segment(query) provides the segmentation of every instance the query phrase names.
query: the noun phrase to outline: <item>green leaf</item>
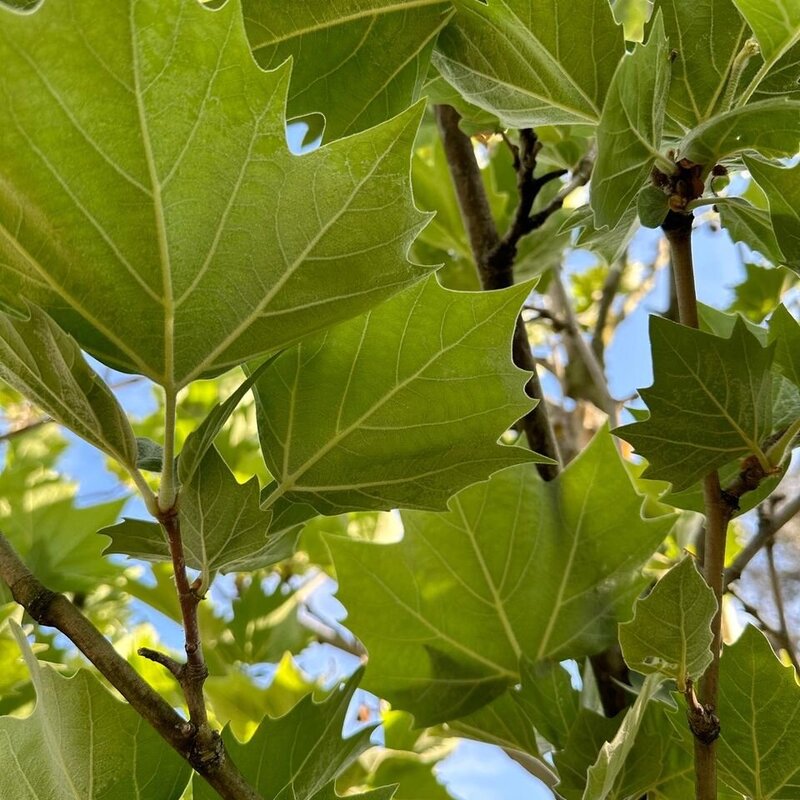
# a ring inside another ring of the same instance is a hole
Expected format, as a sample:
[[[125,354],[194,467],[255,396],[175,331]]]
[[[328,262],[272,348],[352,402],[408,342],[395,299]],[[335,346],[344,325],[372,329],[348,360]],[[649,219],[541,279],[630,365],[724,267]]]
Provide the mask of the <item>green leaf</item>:
[[[790,168],[779,167],[757,159],[745,157],[745,164],[756,182],[766,194],[769,205],[769,215],[777,243],[783,256],[781,261],[800,274],[800,212],[797,207],[800,202],[800,164]]]
[[[575,247],[589,250],[610,267],[620,260],[626,251],[630,242],[640,226],[637,209],[634,205],[630,206],[616,226],[610,229],[606,228],[598,230],[594,226],[593,213],[590,206],[586,205],[574,211],[562,226],[562,230],[570,230],[574,228],[580,228],[580,232],[575,240]]]
[[[642,497],[636,493],[607,431],[603,430],[554,482],[544,483],[530,464],[506,470],[456,495],[447,513],[404,512],[405,535],[401,543],[387,546],[361,543],[337,537],[328,538],[340,586],[339,594],[348,611],[348,626],[368,648],[370,660],[364,686],[415,714],[419,725],[443,721],[453,709],[451,693],[477,692],[484,704],[492,700],[498,682],[515,683],[519,678],[519,659],[523,654],[533,661],[579,657],[599,650],[616,640],[616,623],[629,614],[630,604],[642,587],[639,568],[670,529],[674,518],[642,519]]]
[[[774,346],[763,347],[748,329],[743,319],[738,316],[731,337],[725,339],[653,316],[650,321],[650,338],[653,357],[654,385],[639,392],[651,412],[648,419],[615,429],[615,434],[625,439],[650,462],[645,477],[672,482],[673,492],[687,489],[710,472],[737,458],[760,454],[763,441],[771,432],[772,403],[770,370]]]
[[[659,228],[669,212],[669,197],[659,187],[649,184],[643,187],[637,198],[637,210],[639,219],[644,227],[651,228]]]
[[[215,572],[249,571],[272,565],[291,556],[296,542],[296,530],[267,535],[272,513],[260,508],[258,479],[254,477],[244,484],[239,484],[215,448],[210,447],[190,482],[181,487],[179,504],[181,531],[187,566],[201,571],[207,579]],[[105,552],[126,554],[135,558],[158,561],[171,559],[167,539],[158,524],[127,518],[122,523],[100,531],[113,540]]]
[[[505,126],[513,127],[581,123],[597,123],[612,76],[624,49],[623,33],[615,23],[607,0],[575,0],[569,3],[541,3],[534,0],[491,0],[488,5],[477,0],[457,0],[458,13],[440,35],[432,60],[443,77],[471,103],[497,116]]]
[[[433,276],[362,317],[343,324],[280,355],[254,386],[259,404],[259,431],[265,460],[276,481],[265,489],[265,504],[282,517],[287,506],[312,506],[318,513],[333,514],[349,510],[389,509],[394,507],[443,508],[452,493],[506,466],[541,459],[525,449],[497,444],[498,436],[532,406],[522,390],[527,376],[512,363],[509,342],[519,308],[530,289],[529,285],[493,293],[461,293],[444,290]]]
[[[769,328],[769,335],[770,341],[775,342],[775,356],[774,367],[777,372],[793,383],[796,387],[800,388],[800,324],[790,313],[784,305],[779,305],[770,319]]]
[[[647,44],[636,46],[633,53],[621,60],[615,74],[605,103],[597,132],[598,154],[592,177],[591,203],[597,228],[616,227],[644,184],[656,160],[662,158],[659,152],[670,77],[669,47],[665,36],[662,16],[659,12],[651,26]]]
[[[136,437],[137,454],[136,463],[136,467],[142,470],[159,473],[162,469],[163,465],[163,446],[149,438],[145,437]]]
[[[754,150],[768,157],[792,156],[797,152],[800,139],[800,101],[779,97],[761,101],[717,115],[692,129],[679,145],[679,157],[710,168],[724,159],[749,150]],[[765,119],[769,119],[769,125],[765,124]]]
[[[363,728],[348,739],[341,739],[347,710],[360,677],[360,671],[341,688],[336,688],[324,702],[316,703],[309,694],[285,715],[277,719],[266,718],[246,744],[242,744],[226,729],[222,735],[228,754],[256,791],[269,800],[335,800],[334,780],[368,746],[371,727]],[[194,781],[195,800],[217,800],[214,791],[203,782]],[[380,790],[367,796],[376,800],[391,797],[393,791]]]
[[[274,357],[266,360],[254,369],[248,369],[248,376],[230,396],[223,403],[217,403],[209,412],[197,429],[188,436],[180,453],[177,466],[179,480],[183,483],[189,483],[218,434],[244,397],[258,379],[272,363]]]
[[[709,119],[719,112],[725,110],[726,90],[736,58],[750,35],[750,30],[731,0],[661,0],[658,5],[663,10],[666,33],[671,45],[678,52],[673,67],[667,111],[670,117],[685,129],[690,129]]]
[[[644,674],[658,673],[676,681],[679,691],[685,691],[688,679],[695,681],[699,679],[712,660],[711,647],[712,640],[711,621],[718,607],[714,595],[697,570],[691,557],[687,556],[662,577],[647,598],[636,600],[633,620],[620,626],[619,637],[623,655],[628,666]]]
[[[588,770],[586,787],[583,794],[583,800],[604,800],[609,797],[618,779],[623,772],[626,760],[633,749],[648,703],[659,688],[664,679],[662,675],[656,673],[650,675],[645,679],[634,704],[627,712],[613,739],[603,745],[596,761]]]
[[[723,723],[722,733],[717,745],[719,777],[733,789],[753,798],[795,798],[800,780],[800,693],[793,668],[783,666],[777,659],[763,634],[749,625],[736,643],[725,648],[721,664],[718,714]]]
[[[284,345],[367,309],[424,275],[427,269],[409,263],[404,255],[426,218],[414,208],[409,189],[408,158],[422,108],[414,107],[377,128],[299,158],[288,153],[285,141],[284,104],[289,81],[289,65],[265,74],[251,59],[238,0],[230,0],[215,11],[184,0],[73,0],[42,4],[30,15],[0,7],[0,61],[4,66],[4,90],[0,102],[2,189],[0,196],[0,300],[15,307],[24,296],[44,307],[86,350],[114,367],[143,374],[172,390]]]
[[[134,795],[142,800],[178,800],[189,779],[190,768],[129,706],[118,701],[87,670],[80,670],[67,681],[51,667],[40,667],[20,627],[10,622],[36,689],[37,701],[35,711],[25,719],[0,717],[0,797],[36,800],[127,800]]]
[[[452,14],[452,4],[438,0],[414,0],[402,4],[385,0],[349,0],[331,4],[295,3],[289,8],[280,0],[242,0],[246,31],[257,62],[266,69],[276,68],[291,56],[293,67],[288,98],[289,117],[302,117],[317,111],[325,116],[325,141],[361,131],[401,112],[418,98],[427,73],[431,52],[438,33]]]
[[[773,63],[785,53],[800,37],[800,4],[795,0],[732,0],[735,4],[754,32],[765,60]]]
[[[765,267],[750,263],[744,263],[746,279],[734,287],[735,298],[728,311],[741,313],[752,322],[760,323],[778,306],[784,285],[787,281],[787,274],[784,269]]]
[[[784,260],[773,231],[768,211],[755,207],[742,198],[726,198],[725,202],[719,203],[719,212],[722,225],[728,232],[734,241],[744,243],[752,250],[759,253],[774,265],[782,264]]]
[[[35,306],[28,306],[26,320],[0,312],[0,377],[58,422],[64,425],[94,446],[130,468],[135,468],[137,460],[137,447],[135,437],[124,411],[108,387],[83,359],[79,346],[46,314]]]
[[[611,0],[611,6],[616,22],[623,26],[626,40],[641,43],[644,39],[644,28],[652,13],[653,7],[653,0]]]

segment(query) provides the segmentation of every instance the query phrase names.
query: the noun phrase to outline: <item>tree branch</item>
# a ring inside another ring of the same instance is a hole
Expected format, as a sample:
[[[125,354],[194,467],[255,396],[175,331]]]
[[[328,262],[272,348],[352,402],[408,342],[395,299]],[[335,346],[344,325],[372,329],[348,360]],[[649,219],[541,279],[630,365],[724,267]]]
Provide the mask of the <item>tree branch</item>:
[[[770,577],[773,593],[773,597],[779,621],[779,633],[785,650],[797,674],[800,675],[800,669],[795,648],[788,627],[783,598],[780,577],[776,567],[774,556],[774,537],[768,541],[766,548]]]
[[[456,110],[446,105],[437,105],[436,110],[437,120],[464,226],[467,232],[476,266],[484,289],[495,289],[513,285],[513,259],[516,252],[516,242],[511,243],[514,234],[509,233],[509,238],[490,262],[490,257],[501,243],[490,209],[471,141],[459,128],[460,116]],[[527,394],[538,401],[537,406],[520,421],[531,449],[556,461],[556,465],[538,464],[537,469],[545,480],[550,480],[558,474],[560,457],[557,444],[548,415],[544,397],[522,317],[518,316],[513,341],[513,359],[519,367],[532,373],[526,387]],[[526,171],[532,154],[519,154],[520,169]],[[524,207],[522,199],[514,219],[522,213]],[[511,257],[507,264],[500,259],[505,258]],[[527,194],[524,203],[528,202]]]
[[[9,430],[4,433],[0,434],[0,443],[7,442],[39,428],[54,421],[49,417],[43,417],[13,429]]]
[[[150,687],[83,614],[64,595],[49,590],[29,571],[4,536],[0,533],[0,577],[8,586],[16,602],[23,606],[31,617],[40,624],[55,628],[68,637],[73,643],[124,698],[225,800],[261,800],[260,795],[250,786],[222,748],[220,758],[208,764],[197,759],[196,732],[193,726],[179,715],[167,702]]]

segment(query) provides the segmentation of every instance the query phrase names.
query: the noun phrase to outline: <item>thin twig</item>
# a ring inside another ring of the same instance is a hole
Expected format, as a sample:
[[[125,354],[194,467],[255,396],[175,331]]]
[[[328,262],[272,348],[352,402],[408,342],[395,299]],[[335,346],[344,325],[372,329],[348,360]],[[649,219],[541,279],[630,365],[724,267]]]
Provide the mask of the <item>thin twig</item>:
[[[490,208],[471,141],[459,128],[460,116],[456,110],[446,105],[437,105],[436,110],[437,120],[462,219],[469,238],[473,255],[484,289],[495,289],[513,285],[513,256],[517,250],[508,246],[502,248],[504,254],[511,254],[511,260],[507,267],[501,264],[496,253],[490,266],[489,257],[501,242]],[[530,449],[555,460],[556,464],[538,464],[537,469],[545,480],[551,480],[558,474],[560,457],[557,444],[548,415],[544,397],[522,317],[518,316],[513,341],[513,357],[516,365],[532,373],[526,387],[527,394],[538,401],[536,407],[523,418],[522,423]],[[520,164],[527,163],[520,154]]]
[[[16,602],[23,606],[31,617],[39,624],[55,628],[69,638],[72,642],[142,717],[149,724],[226,800],[261,800],[260,795],[250,786],[223,749],[219,758],[210,763],[198,760],[196,743],[197,733],[192,725],[175,712],[171,706],[149,686],[80,610],[63,595],[49,590],[29,571],[4,536],[0,533],[0,577],[8,586]]]
[[[758,531],[737,556],[731,564],[725,571],[724,582],[726,588],[734,581],[738,580],[745,568],[778,531],[800,512],[800,493],[783,505],[776,513],[771,513],[769,525],[759,525]]]
[[[619,290],[627,261],[627,252],[623,257],[612,264],[606,277],[601,292],[601,297],[598,304],[597,315],[591,341],[591,347],[600,363],[604,363],[604,355],[606,343],[606,330],[608,326],[609,316],[614,300]]]
[[[13,429],[0,434],[0,443],[8,442],[50,423],[54,421],[49,417],[43,417]]]
[[[766,548],[768,565],[774,600],[779,622],[779,634],[790,660],[796,671],[800,676],[800,666],[798,662],[796,650],[788,627],[784,604],[780,577],[774,560],[774,537],[768,541]]]

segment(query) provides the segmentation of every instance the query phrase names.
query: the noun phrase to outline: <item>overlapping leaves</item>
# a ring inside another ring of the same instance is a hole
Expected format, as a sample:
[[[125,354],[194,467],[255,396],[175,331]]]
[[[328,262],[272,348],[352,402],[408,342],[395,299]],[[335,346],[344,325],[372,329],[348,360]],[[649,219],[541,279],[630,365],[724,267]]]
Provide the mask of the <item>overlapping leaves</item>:
[[[642,498],[636,494],[607,432],[600,432],[593,442],[554,482],[544,483],[529,465],[506,470],[454,497],[446,514],[404,513],[405,536],[400,544],[386,546],[366,544],[335,538],[329,539],[341,588],[340,594],[349,611],[348,625],[369,649],[370,659],[365,685],[415,714],[420,724],[464,715],[491,701],[509,683],[518,681],[520,655],[535,660],[581,656],[601,649],[616,638],[616,625],[641,587],[639,568],[670,529],[672,518],[642,519]]]
[[[0,6],[1,94],[0,301],[18,306],[22,295],[44,307],[87,349],[110,365],[144,374],[171,388],[281,346],[362,311],[420,277],[425,269],[409,264],[404,255],[425,218],[415,210],[409,193],[408,159],[420,109],[409,110],[375,130],[298,158],[287,153],[283,110],[290,76],[288,66],[264,74],[250,58],[238,0],[212,11],[195,2],[151,0],[44,2],[32,15]]]

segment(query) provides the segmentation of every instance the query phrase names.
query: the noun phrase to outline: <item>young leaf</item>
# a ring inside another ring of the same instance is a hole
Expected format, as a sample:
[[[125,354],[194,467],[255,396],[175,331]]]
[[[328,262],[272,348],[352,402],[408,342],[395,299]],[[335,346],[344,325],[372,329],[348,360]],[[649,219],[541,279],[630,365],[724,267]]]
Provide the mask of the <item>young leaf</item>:
[[[364,686],[417,715],[418,725],[444,721],[454,709],[450,693],[476,692],[466,713],[493,699],[495,683],[518,681],[521,655],[535,661],[579,657],[598,651],[616,639],[616,623],[629,613],[630,604],[643,585],[639,568],[670,529],[674,518],[642,519],[642,497],[636,493],[607,431],[602,431],[554,482],[544,483],[530,464],[506,470],[452,498],[448,513],[404,512],[405,539],[390,546],[367,544],[336,537],[328,538],[350,627],[369,650],[370,661]]]
[[[777,97],[758,102],[717,115],[691,130],[679,145],[678,151],[679,157],[710,168],[725,158],[750,150],[754,150],[768,157],[792,156],[797,152],[800,135],[800,101]],[[765,119],[769,119],[769,124],[764,124]]]
[[[296,530],[267,536],[272,513],[260,509],[258,480],[254,477],[244,484],[239,484],[215,448],[210,447],[190,482],[181,487],[179,507],[182,537],[187,566],[202,572],[207,578],[215,572],[248,571],[272,565],[292,555],[296,539]],[[168,544],[160,526],[154,523],[126,518],[123,522],[100,531],[113,540],[105,552],[126,554],[132,557],[157,561],[170,559]]]
[[[769,215],[776,240],[783,257],[782,261],[800,274],[800,211],[797,207],[800,203],[800,164],[790,168],[779,167],[757,159],[744,157],[745,163],[752,176],[765,193],[769,204]]]
[[[109,388],[85,361],[75,340],[64,332],[49,316],[36,306],[27,306],[27,320],[0,312],[0,377],[53,418],[96,447],[129,468],[135,468],[137,461],[137,446],[135,437],[126,415]]]
[[[596,761],[588,770],[587,781],[582,800],[606,800],[613,790],[617,780],[624,770],[626,760],[633,749],[649,701],[658,690],[664,679],[662,675],[655,673],[646,678],[632,707],[627,711],[623,720],[613,739],[603,745]]]
[[[648,461],[647,478],[672,482],[673,492],[688,489],[705,475],[733,460],[753,454],[763,456],[761,445],[772,429],[772,379],[770,371],[774,350],[772,345],[765,347],[749,332],[743,319],[738,317],[730,338],[725,339],[654,316],[650,319],[650,337],[653,356],[654,384],[640,393],[651,413],[647,419],[615,429],[615,434],[632,444]]]
[[[747,23],[743,20],[732,0],[662,0],[658,6],[663,9],[666,34],[677,55],[673,67],[667,111],[670,117],[686,129],[690,129],[707,120],[720,111],[727,110],[723,105],[734,64],[750,34]]]
[[[290,66],[266,74],[253,62],[244,31],[239,0],[230,0],[216,10],[182,0],[64,0],[23,15],[0,4],[0,61],[4,66],[4,89],[0,102],[0,161],[3,165],[3,189],[0,202],[0,300],[15,307],[23,296],[43,306],[90,352],[115,367],[141,373],[172,389],[285,345],[367,309],[426,274],[428,269],[407,262],[406,251],[426,219],[414,207],[409,188],[409,155],[422,108],[414,107],[375,129],[298,158],[286,149],[284,109]]]
[[[341,688],[336,688],[324,702],[316,703],[309,694],[284,716],[277,719],[265,718],[248,742],[243,745],[227,730],[222,733],[228,753],[257,792],[271,800],[335,800],[334,781],[368,746],[372,727],[366,727],[346,740],[341,737],[348,707],[361,675],[359,671]],[[214,791],[203,782],[194,781],[194,800],[218,800]],[[372,800],[389,800],[395,791],[389,788],[358,796]]]
[[[504,125],[511,127],[582,123],[597,123],[612,76],[624,49],[623,33],[614,21],[607,0],[576,0],[543,4],[534,0],[492,0],[488,5],[477,0],[457,0],[458,13],[440,35],[432,59],[442,76],[471,103],[499,117]]]
[[[67,681],[50,666],[40,666],[21,629],[11,620],[11,625],[36,689],[37,701],[33,713],[25,719],[0,717],[0,797],[9,798],[68,800],[128,800],[133,796],[146,800],[179,800],[189,779],[190,768],[129,706],[116,700],[91,673],[82,669]]]
[[[718,607],[712,591],[699,574],[691,557],[687,556],[661,579],[646,598],[637,600],[634,609],[634,619],[620,626],[619,637],[623,655],[628,666],[643,674],[659,673],[676,681],[679,691],[685,691],[687,679],[698,680],[712,660],[711,647],[712,640],[711,621]]]
[[[452,5],[441,0],[419,0],[403,3],[392,3],[385,0],[348,0],[336,3],[293,3],[288,8],[282,0],[242,0],[246,29],[256,61],[266,69],[276,68],[291,56],[294,63],[288,98],[289,117],[300,117],[316,112],[324,114],[326,142],[361,131],[401,112],[417,99],[426,76],[431,52],[438,33],[452,13]]]
[[[461,293],[444,290],[433,276],[369,313],[283,352],[256,383],[262,451],[275,481],[264,490],[264,504],[283,517],[287,506],[313,507],[318,513],[333,514],[350,510],[389,509],[395,507],[443,509],[452,493],[508,465],[542,459],[529,451],[496,443],[502,432],[532,406],[522,389],[527,376],[511,362],[509,339],[520,306],[530,289],[529,285],[492,293]]]
[[[592,178],[591,203],[597,228],[615,227],[633,202],[646,180],[654,163],[660,156],[659,150],[670,79],[669,47],[665,36],[662,16],[659,12],[651,26],[646,45],[637,45],[632,55],[624,57],[617,68],[605,103],[597,132],[598,154]]]
[[[724,650],[720,674],[720,693],[717,713],[724,724],[717,748],[720,778],[733,789],[749,797],[772,798],[795,797],[800,778],[800,691],[792,668],[783,666],[776,657],[763,634],[752,626],[748,626],[738,641]]]

